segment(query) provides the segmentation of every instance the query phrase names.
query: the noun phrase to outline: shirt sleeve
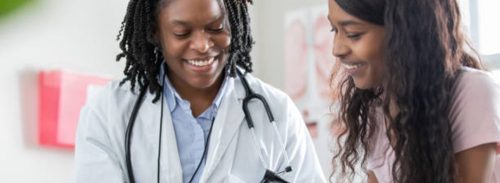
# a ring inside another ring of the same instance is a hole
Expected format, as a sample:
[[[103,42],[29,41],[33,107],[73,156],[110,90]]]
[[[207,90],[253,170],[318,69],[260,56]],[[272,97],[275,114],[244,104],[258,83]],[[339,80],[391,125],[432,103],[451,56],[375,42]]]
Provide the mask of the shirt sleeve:
[[[487,74],[482,71],[473,70],[464,72],[457,87],[454,104],[452,108],[451,116],[452,122],[452,138],[454,145],[454,152],[460,152],[483,144],[499,142],[500,140],[500,95],[499,97],[500,88],[498,84]]]

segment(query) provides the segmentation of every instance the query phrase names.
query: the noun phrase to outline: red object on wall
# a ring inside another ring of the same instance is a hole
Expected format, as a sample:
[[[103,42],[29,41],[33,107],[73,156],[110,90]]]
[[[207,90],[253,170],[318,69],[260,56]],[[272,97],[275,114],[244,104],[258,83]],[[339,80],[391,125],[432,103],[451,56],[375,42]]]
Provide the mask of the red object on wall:
[[[62,70],[52,70],[48,71],[41,71],[38,75],[38,88],[39,96],[38,111],[39,113],[38,118],[39,144],[43,145],[59,147],[73,148],[74,144],[76,128],[79,117],[80,111],[92,89],[97,87],[101,87],[107,83],[110,79],[96,76],[78,73]]]

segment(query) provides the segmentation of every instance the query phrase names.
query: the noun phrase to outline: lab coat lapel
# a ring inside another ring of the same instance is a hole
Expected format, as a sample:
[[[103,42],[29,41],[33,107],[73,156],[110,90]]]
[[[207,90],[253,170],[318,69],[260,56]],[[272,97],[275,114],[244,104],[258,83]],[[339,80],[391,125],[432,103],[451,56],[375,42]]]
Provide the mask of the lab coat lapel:
[[[163,100],[163,110],[162,112],[160,112],[162,99],[155,103],[151,103],[155,95],[149,93],[148,94],[143,104],[143,108],[140,117],[141,121],[154,124],[150,128],[149,132],[154,139],[149,139],[150,141],[155,143],[155,149],[153,157],[148,159],[154,159],[153,163],[149,171],[153,171],[155,176],[151,177],[151,181],[145,181],[148,182],[156,182],[156,181],[158,146],[160,138],[158,138],[160,123],[160,118],[163,112],[163,118],[161,137],[160,176],[160,182],[177,183],[182,181],[182,169],[178,152],[175,133],[169,108],[165,98]]]
[[[226,96],[223,100],[214,122],[214,125],[210,141],[206,166],[202,177],[201,178],[202,182],[206,181],[214,171],[220,161],[220,160],[225,153],[232,140],[236,135],[244,118],[244,114],[242,108],[242,100],[244,97],[244,91],[240,90],[233,78],[228,78],[230,79],[228,85]]]

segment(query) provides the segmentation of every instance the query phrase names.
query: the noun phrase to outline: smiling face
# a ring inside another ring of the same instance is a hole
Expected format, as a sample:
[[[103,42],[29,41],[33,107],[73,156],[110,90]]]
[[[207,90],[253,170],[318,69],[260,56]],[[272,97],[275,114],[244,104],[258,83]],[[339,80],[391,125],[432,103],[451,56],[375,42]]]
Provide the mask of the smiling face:
[[[169,79],[179,93],[196,90],[218,89],[221,79],[221,74],[223,69],[226,64],[227,53],[224,51],[230,46],[230,34],[221,5],[215,0],[171,0],[161,8],[157,17],[158,28],[157,33],[157,38],[162,46],[163,52],[168,68]]]
[[[384,42],[384,26],[373,24],[353,16],[344,11],[334,0],[329,0],[329,13],[328,18],[332,26],[332,30],[335,34],[334,38],[333,55],[338,58],[346,72],[353,80],[356,87],[362,89],[367,89],[374,88],[382,84],[384,68],[383,52]]]

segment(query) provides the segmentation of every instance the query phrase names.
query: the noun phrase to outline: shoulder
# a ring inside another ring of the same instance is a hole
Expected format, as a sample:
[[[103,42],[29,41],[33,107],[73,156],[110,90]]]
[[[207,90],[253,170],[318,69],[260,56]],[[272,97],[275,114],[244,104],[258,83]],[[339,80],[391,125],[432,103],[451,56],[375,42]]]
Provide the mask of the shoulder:
[[[493,109],[500,108],[499,104],[500,100],[500,85],[493,78],[489,72],[483,71],[470,68],[465,68],[464,72],[460,75],[458,79],[454,94],[454,104],[455,110],[459,110],[461,112],[471,112],[475,111],[467,106],[479,105],[475,107],[490,107]],[[498,111],[490,111],[493,112],[500,112]]]
[[[453,139],[455,146],[455,152],[461,151],[486,143],[500,141],[500,86],[488,72],[478,70],[469,68],[465,68],[465,70],[457,81],[458,82],[455,91],[454,100],[451,111],[450,116],[452,124],[453,135]]]
[[[471,68],[466,67],[458,80],[458,84],[459,90],[457,91],[464,91],[462,90],[469,91],[497,91],[498,89],[498,83],[493,79],[492,75],[488,72]]]
[[[276,121],[279,121],[278,126],[286,128],[293,131],[298,130],[305,130],[305,125],[302,116],[295,104],[287,94],[281,90],[272,86],[249,74],[247,74],[246,79],[247,79],[252,90],[256,93],[262,95],[269,105],[274,117]],[[237,81],[237,85],[242,86],[241,81]]]
[[[301,114],[295,104],[287,94],[281,90],[269,84],[264,82],[258,78],[250,74],[246,74],[246,78],[251,88],[254,92],[263,96],[269,105],[277,120],[282,120],[293,121],[296,119],[302,120]],[[242,88],[242,84],[238,78],[237,86]],[[294,120],[289,120],[293,118]]]
[[[290,98],[286,93],[279,89],[269,84],[250,74],[246,74],[248,75],[246,77],[248,81],[251,88],[257,93],[264,96],[268,100],[272,100],[273,102],[284,103],[288,103],[292,102]]]
[[[105,128],[111,128],[117,125],[120,126],[124,125],[122,118],[129,115],[130,112],[138,92],[131,92],[129,83],[125,83],[121,86],[119,80],[115,80],[110,82],[102,88],[96,90],[94,94],[88,96],[88,98],[80,113],[79,128],[86,128],[93,129],[97,131],[96,127]]]
[[[97,90],[95,94],[90,96],[85,105],[85,107],[89,107],[95,109],[100,109],[119,105],[133,98],[140,91],[136,88],[137,91],[133,92],[131,90],[129,82],[124,83],[121,85],[119,80],[113,80],[107,84],[103,87]]]

